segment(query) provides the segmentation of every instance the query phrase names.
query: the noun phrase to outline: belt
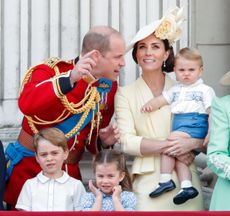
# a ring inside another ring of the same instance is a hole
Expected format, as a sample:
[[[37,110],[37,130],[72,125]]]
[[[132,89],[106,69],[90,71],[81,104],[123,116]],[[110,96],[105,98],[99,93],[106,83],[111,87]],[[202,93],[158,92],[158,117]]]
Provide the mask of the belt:
[[[25,130],[21,129],[20,133],[18,137],[18,140],[20,144],[31,151],[35,151],[35,149],[33,143],[33,136],[27,133]]]

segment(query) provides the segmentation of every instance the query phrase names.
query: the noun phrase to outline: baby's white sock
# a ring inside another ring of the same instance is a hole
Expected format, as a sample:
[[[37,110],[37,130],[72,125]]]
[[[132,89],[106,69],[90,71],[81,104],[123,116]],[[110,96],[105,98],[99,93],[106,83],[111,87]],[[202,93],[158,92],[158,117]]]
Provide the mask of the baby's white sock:
[[[181,182],[181,188],[185,188],[192,187],[192,182],[189,180],[185,180]]]
[[[172,177],[171,176],[173,175],[166,173],[168,174],[164,173],[162,174],[160,174],[160,183],[164,183],[170,181]]]

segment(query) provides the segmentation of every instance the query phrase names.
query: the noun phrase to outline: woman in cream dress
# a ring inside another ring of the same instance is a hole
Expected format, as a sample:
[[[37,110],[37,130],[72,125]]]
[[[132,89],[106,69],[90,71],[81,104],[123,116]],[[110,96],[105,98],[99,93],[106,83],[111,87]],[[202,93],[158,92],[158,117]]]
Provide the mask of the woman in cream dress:
[[[191,151],[202,146],[202,140],[197,140],[189,138],[179,138],[175,137],[167,140],[170,130],[171,113],[168,105],[152,113],[141,113],[141,107],[154,96],[159,96],[163,90],[169,89],[175,82],[165,72],[173,71],[173,50],[171,45],[179,38],[178,29],[175,28],[174,34],[167,34],[167,30],[171,32],[171,29],[161,28],[169,14],[175,21],[180,22],[181,9],[176,8],[168,12],[165,17],[144,27],[139,31],[131,42],[128,49],[133,49],[132,53],[134,60],[142,69],[142,75],[131,85],[119,88],[115,98],[115,108],[118,126],[121,134],[121,145],[124,152],[135,157],[132,168],[132,173],[134,178],[133,187],[138,199],[137,210],[144,211],[180,211],[203,210],[203,200],[199,178],[195,165],[193,163],[194,156]],[[192,184],[198,189],[199,194],[196,198],[192,199],[181,205],[174,205],[173,198],[179,191],[178,180],[175,171],[172,176],[177,188],[156,198],[150,198],[149,194],[157,185],[159,181],[160,169],[160,156],[161,152],[173,156],[190,166],[192,174]]]

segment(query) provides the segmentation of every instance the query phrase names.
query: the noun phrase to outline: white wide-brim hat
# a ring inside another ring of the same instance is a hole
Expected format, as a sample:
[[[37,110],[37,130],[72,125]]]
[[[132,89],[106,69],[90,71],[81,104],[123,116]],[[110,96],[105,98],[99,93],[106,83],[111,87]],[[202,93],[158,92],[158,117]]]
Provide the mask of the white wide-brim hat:
[[[220,82],[221,85],[228,86],[230,85],[230,71],[228,71],[228,72],[224,74],[222,78],[221,78],[219,82]]]
[[[130,42],[126,49],[126,53],[127,52],[134,47],[133,46],[139,41],[142,40],[152,34],[155,33],[156,37],[161,38],[159,39],[163,40],[167,39],[168,40],[170,45],[171,45],[178,40],[179,40],[182,32],[181,27],[181,25],[185,19],[183,15],[183,8],[173,7],[166,11],[165,15],[160,19],[153,22],[141,28]]]
[[[158,20],[156,21],[151,23],[145,26],[138,31],[134,37],[130,42],[126,49],[126,53],[127,52],[132,49],[135,43],[137,43],[137,42],[142,40],[152,34],[153,34],[156,29],[160,24],[160,20]]]

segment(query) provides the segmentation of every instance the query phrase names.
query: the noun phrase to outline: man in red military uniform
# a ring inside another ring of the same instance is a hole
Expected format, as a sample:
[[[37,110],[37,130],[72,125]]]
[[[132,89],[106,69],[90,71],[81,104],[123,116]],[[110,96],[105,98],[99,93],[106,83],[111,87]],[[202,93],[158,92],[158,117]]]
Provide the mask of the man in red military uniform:
[[[118,129],[110,123],[114,110],[114,97],[117,87],[117,80],[120,71],[124,64],[125,44],[120,34],[112,28],[103,26],[93,27],[84,37],[80,57],[67,62],[57,58],[52,58],[48,59],[41,64],[31,68],[27,73],[23,81],[19,98],[19,106],[24,116],[22,124],[22,128],[17,141],[13,144],[9,144],[5,152],[8,163],[7,177],[8,177],[4,198],[5,202],[14,209],[18,196],[23,185],[26,180],[35,176],[41,170],[34,156],[33,135],[43,128],[50,127],[56,127],[62,130],[68,140],[68,146],[70,151],[69,156],[63,167],[70,175],[76,178],[81,179],[78,163],[81,159],[82,155],[86,147],[93,155],[103,147],[107,147],[115,143],[119,140],[119,136]]]

